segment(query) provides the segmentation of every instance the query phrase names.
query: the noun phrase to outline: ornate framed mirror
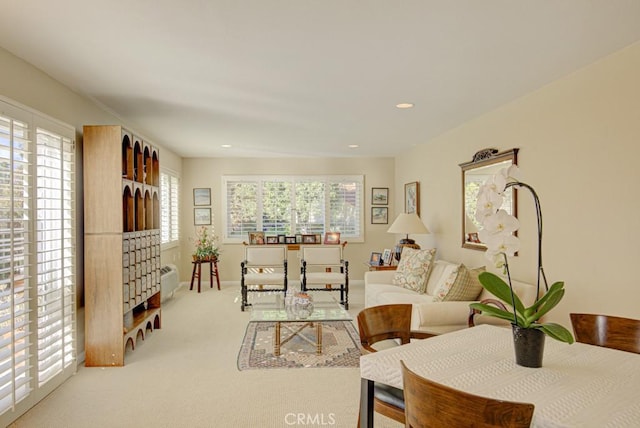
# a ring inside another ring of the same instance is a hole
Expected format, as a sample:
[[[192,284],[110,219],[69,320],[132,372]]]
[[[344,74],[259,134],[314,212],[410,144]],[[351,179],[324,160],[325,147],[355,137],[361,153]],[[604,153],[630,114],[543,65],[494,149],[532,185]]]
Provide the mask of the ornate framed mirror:
[[[462,247],[482,251],[486,250],[486,245],[481,242],[478,236],[480,225],[475,216],[478,190],[485,181],[500,170],[513,164],[517,165],[517,159],[518,147],[501,153],[496,149],[485,149],[477,152],[474,156],[472,161],[460,164],[462,172]],[[505,193],[505,199],[501,208],[517,217],[517,191],[510,187]]]

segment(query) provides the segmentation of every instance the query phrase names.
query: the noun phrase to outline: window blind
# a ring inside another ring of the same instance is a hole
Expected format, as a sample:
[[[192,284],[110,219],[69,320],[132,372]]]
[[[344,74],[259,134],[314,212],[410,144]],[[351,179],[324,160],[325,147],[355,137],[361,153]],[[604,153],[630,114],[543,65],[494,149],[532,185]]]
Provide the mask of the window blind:
[[[179,241],[179,179],[175,174],[167,172],[161,172],[160,177],[161,209],[161,244]]]

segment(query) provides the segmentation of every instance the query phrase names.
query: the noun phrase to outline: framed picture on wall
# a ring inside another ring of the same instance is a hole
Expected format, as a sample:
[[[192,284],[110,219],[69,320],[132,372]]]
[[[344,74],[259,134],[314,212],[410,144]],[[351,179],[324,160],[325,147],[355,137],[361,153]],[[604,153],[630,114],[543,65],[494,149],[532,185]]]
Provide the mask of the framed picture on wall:
[[[194,225],[211,225],[211,208],[194,208]]]
[[[389,189],[387,188],[372,188],[372,192],[371,201],[372,205],[387,205],[388,203],[388,197]]]
[[[211,205],[211,188],[193,188],[193,194],[194,206],[207,206]]]
[[[404,188],[405,194],[405,213],[412,214],[410,213],[415,213],[419,216],[420,214],[419,209],[420,205],[419,190],[419,182],[406,183]]]
[[[388,207],[372,207],[371,210],[371,224],[388,224]]]

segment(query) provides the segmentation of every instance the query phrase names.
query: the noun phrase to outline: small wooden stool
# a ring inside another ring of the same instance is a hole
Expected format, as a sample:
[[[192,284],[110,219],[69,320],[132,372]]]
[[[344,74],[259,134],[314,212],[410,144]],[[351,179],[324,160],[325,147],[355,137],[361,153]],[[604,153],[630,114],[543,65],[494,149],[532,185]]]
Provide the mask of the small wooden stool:
[[[220,285],[218,269],[217,262],[217,258],[208,260],[196,260],[192,261],[193,266],[191,282],[190,286],[190,290],[193,290],[194,281],[197,277],[197,290],[199,294],[201,291],[201,268],[202,264],[209,264],[210,270],[210,285],[213,289],[213,277],[216,276],[217,286],[218,290],[220,290]]]

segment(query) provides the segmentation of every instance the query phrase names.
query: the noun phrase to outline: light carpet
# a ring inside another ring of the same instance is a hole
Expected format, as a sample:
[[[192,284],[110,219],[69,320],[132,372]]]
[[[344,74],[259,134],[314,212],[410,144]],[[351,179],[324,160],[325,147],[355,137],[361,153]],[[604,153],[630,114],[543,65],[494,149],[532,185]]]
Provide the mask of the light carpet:
[[[359,340],[358,334],[351,322],[336,321],[322,322],[322,354],[317,354],[315,345],[308,341],[315,342],[315,328],[308,326],[294,336],[281,347],[281,356],[274,356],[275,322],[249,322],[241,349],[238,356],[238,370],[257,369],[290,368],[353,367],[359,367],[359,358],[361,354],[358,346]],[[285,328],[291,323],[283,324],[281,336],[283,340],[291,334]],[[300,323],[293,323],[294,329],[300,327]],[[304,335],[308,340],[304,340],[300,335]]]

